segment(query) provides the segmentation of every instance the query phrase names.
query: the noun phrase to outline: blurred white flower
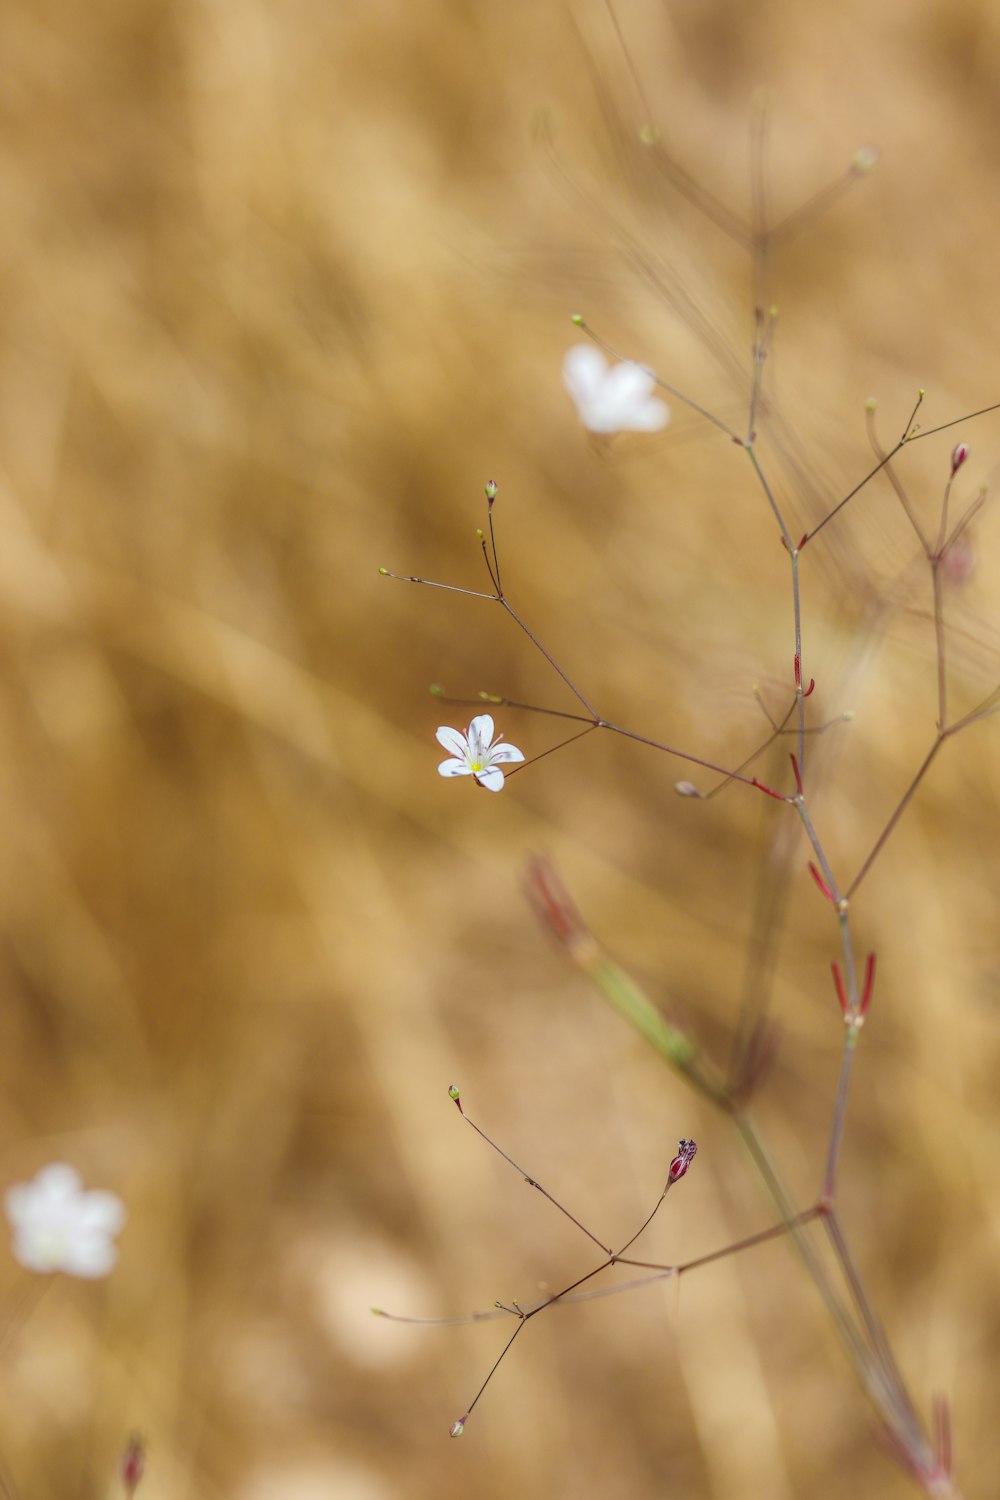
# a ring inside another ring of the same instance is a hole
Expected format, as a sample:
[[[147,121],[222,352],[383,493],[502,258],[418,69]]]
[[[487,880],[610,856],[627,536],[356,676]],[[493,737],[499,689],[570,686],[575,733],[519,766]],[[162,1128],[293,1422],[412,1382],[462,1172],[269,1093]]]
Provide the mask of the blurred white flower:
[[[669,407],[653,395],[656,380],[648,370],[634,362],[623,362],[611,367],[599,349],[590,344],[575,346],[568,350],[563,362],[563,384],[575,403],[582,425],[594,433],[607,434],[623,431],[659,431],[669,421]]]
[[[69,1165],[58,1163],[43,1168],[31,1183],[14,1185],[5,1193],[4,1208],[13,1232],[13,1255],[28,1270],[50,1273],[60,1271],[79,1277],[96,1278],[110,1273],[119,1254],[111,1239],[122,1229],[126,1219],[126,1210],[119,1197],[108,1191],[83,1191],[79,1174]]]
[[[488,713],[474,717],[467,731],[461,731],[445,726],[438,727],[436,739],[453,757],[438,765],[439,774],[445,777],[473,775],[479,784],[494,792],[500,792],[504,783],[504,773],[499,767],[501,763],[522,762],[525,756],[516,746],[501,742],[502,737],[494,738],[494,720]]]

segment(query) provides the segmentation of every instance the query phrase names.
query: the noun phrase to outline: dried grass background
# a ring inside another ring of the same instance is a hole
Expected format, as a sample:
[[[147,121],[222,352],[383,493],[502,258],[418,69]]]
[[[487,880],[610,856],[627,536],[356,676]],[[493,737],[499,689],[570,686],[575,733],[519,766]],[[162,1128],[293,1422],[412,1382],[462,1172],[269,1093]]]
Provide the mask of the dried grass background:
[[[595,738],[520,775],[498,799],[437,778],[431,681],[571,706],[528,642],[488,606],[379,579],[378,564],[478,588],[482,482],[496,477],[502,566],[513,600],[591,697],[625,723],[733,764],[763,732],[751,685],[780,704],[792,669],[787,562],[742,455],[682,408],[662,437],[589,444],[558,382],[574,310],[709,406],[737,417],[743,386],[700,346],[669,299],[681,287],[744,368],[751,334],[748,267],[656,174],[636,137],[645,114],[603,3],[291,3],[43,0],[0,16],[0,652],[3,1184],[63,1158],[129,1203],[120,1267],[106,1285],[57,1282],[5,1338],[0,1457],[19,1496],[116,1494],[115,1461],[131,1429],[148,1439],[147,1496],[365,1500],[443,1497],[897,1497],[914,1491],[874,1443],[868,1411],[794,1256],[779,1243],[701,1272],[682,1287],[553,1311],[526,1331],[459,1444],[446,1437],[499,1348],[498,1326],[423,1331],[373,1321],[368,1305],[441,1315],[558,1285],[589,1267],[590,1250],[463,1127],[445,1093],[457,1081],[472,1115],[600,1233],[623,1240],[652,1205],[679,1134],[698,1137],[700,1157],[647,1246],[678,1261],[765,1226],[771,1219],[734,1137],[587,989],[532,923],[517,885],[529,854],[551,854],[598,932],[665,1006],[723,1059],[758,921],[778,803],[736,792],[703,806],[673,796],[683,766],[636,746]],[[787,510],[805,526],[867,470],[864,398],[879,396],[883,434],[895,437],[923,385],[926,426],[999,399],[997,9],[985,3],[801,5],[622,2],[620,26],[665,147],[697,180],[745,213],[750,205],[749,129],[759,88],[771,90],[770,182],[775,214],[796,206],[873,140],[881,167],[777,259],[772,400],[801,470],[761,440]],[[950,745],[856,901],[859,941],[879,950],[880,981],[851,1096],[841,1203],[860,1263],[918,1400],[953,1398],[959,1474],[968,1498],[996,1495],[998,1061],[998,721]],[[817,744],[818,818],[839,871],[855,870],[932,740],[936,706],[928,582],[895,497],[877,483],[803,557],[807,666],[819,715],[856,714]],[[758,1114],[802,1203],[818,1186],[841,1039],[828,969],[836,933],[798,851],[781,930],[774,1007],[783,1047]],[[1000,679],[998,520],[989,511],[975,529],[976,572],[948,602],[955,708],[970,707]],[[998,479],[1000,422],[995,416],[912,448],[903,467],[925,516],[933,515],[956,436],[972,443],[961,496]],[[531,754],[556,739],[545,721],[505,714],[501,727]],[[25,1279],[10,1262],[0,1280],[8,1306]]]

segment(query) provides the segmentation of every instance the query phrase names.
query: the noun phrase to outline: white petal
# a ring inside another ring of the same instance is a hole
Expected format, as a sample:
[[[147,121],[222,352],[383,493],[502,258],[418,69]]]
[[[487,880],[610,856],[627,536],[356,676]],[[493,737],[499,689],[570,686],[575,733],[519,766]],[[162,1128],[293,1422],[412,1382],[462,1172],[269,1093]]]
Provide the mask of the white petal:
[[[469,728],[469,746],[472,759],[482,759],[476,752],[478,747],[484,751],[489,748],[494,736],[494,720],[490,714],[481,714],[472,719]]]
[[[68,1274],[90,1279],[107,1275],[118,1261],[118,1248],[104,1235],[81,1235],[68,1246],[60,1268]]]
[[[491,749],[489,758],[491,763],[497,763],[520,762],[524,760],[524,754],[514,745],[502,741],[496,743]]]
[[[28,1270],[43,1273],[51,1273],[59,1269],[59,1258],[52,1255],[52,1241],[35,1233],[25,1233],[17,1232],[11,1247],[15,1259]]]
[[[53,1216],[63,1214],[80,1193],[80,1178],[74,1169],[64,1164],[53,1164],[39,1171],[32,1183],[14,1185],[4,1195],[4,1209],[9,1222],[15,1227],[29,1226],[40,1221],[49,1223]]]
[[[31,1199],[31,1190],[26,1184],[19,1184],[7,1190],[4,1196],[4,1208],[6,1216],[10,1224],[16,1227],[26,1216],[29,1210]]]
[[[471,774],[471,767],[467,759],[449,759],[439,764],[438,773],[444,777],[452,777]]]
[[[670,420],[670,414],[669,407],[662,401],[657,398],[650,398],[635,414],[631,425],[632,430],[653,432],[662,430]]]
[[[453,755],[461,758],[466,755],[468,746],[465,736],[459,731],[448,726],[440,726],[436,732],[436,740]]]
[[[83,1193],[76,1221],[81,1235],[94,1234],[105,1236],[117,1234],[123,1227],[127,1218],[127,1212],[123,1203],[115,1194],[107,1191],[96,1190]]]
[[[63,1203],[79,1194],[82,1186],[80,1176],[73,1167],[63,1163],[54,1163],[40,1170],[30,1187],[37,1195],[47,1203]]]
[[[498,769],[489,768],[475,774],[478,783],[493,792],[499,792],[504,786],[504,773]]]
[[[592,344],[575,345],[566,353],[563,363],[563,385],[575,402],[582,419],[584,411],[594,400],[600,391],[607,374],[607,362],[603,354]]]
[[[632,362],[622,362],[610,371],[602,393],[601,411],[606,431],[637,430],[658,430],[665,425],[669,415],[666,405],[652,396],[656,384],[649,371]]]

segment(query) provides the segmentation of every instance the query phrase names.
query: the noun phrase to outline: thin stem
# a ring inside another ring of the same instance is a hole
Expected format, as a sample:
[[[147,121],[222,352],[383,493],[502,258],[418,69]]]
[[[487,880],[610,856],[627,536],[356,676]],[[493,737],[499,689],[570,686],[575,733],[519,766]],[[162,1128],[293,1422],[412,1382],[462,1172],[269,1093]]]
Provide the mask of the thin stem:
[[[492,602],[504,602],[498,595],[452,585],[411,575],[399,575],[387,569],[380,569],[382,576],[398,581],[421,585],[485,600]]]
[[[821,215],[862,176],[853,165],[797,208],[793,210],[769,232],[772,245],[791,239],[810,223]]]
[[[499,582],[499,577],[498,573],[494,573],[494,569],[491,564],[485,537],[480,531],[480,541],[484,563],[494,588],[494,596],[501,602],[503,602],[503,597]]]
[[[798,813],[811,846],[815,854],[824,878],[835,904],[839,904],[842,900],[836,880],[814,827],[803,796],[800,794],[791,800]]]
[[[869,1300],[834,1208],[830,1207],[822,1216],[824,1228],[843,1271],[856,1307],[866,1329],[874,1351],[882,1363],[887,1374],[897,1387],[900,1400],[913,1422],[919,1425],[917,1416],[883,1328]]]
[[[942,557],[944,557],[959,538],[985,503],[987,496],[985,486],[976,498],[967,508],[953,530],[942,550]]]
[[[667,1187],[644,1222],[631,1238],[622,1246],[620,1251],[613,1257],[616,1264],[620,1262],[624,1253],[640,1236],[652,1221],[662,1204],[671,1184],[668,1180]]]
[[[797,1214],[791,1219],[772,1226],[730,1245],[708,1253],[673,1268],[677,1276],[716,1262],[735,1254],[772,1240],[798,1231],[818,1216],[821,1210],[814,1206]],[[642,1262],[622,1261],[623,1264],[643,1265]]]
[[[944,733],[945,737],[954,735],[972,724],[991,715],[1000,709],[1000,687],[998,687],[976,708],[948,727]]]
[[[909,804],[927,771],[950,733],[960,726],[954,726],[948,731],[940,730],[932,746],[889,820],[883,829],[855,877],[846,890],[844,899],[850,899],[862,881],[883,848]]]
[[[755,778],[749,778],[735,771],[728,770],[717,764],[654,739],[637,733],[602,719],[597,726],[663,752],[721,775],[731,781],[736,781],[759,790],[771,791]],[[783,794],[771,792],[781,800],[787,800]]]
[[[795,548],[790,551],[793,605],[794,633],[794,660],[796,664],[795,682],[798,735],[798,763],[801,775],[805,775],[805,697],[802,682],[802,644],[801,605],[799,571],[799,550]]]
[[[955,419],[950,420],[931,428],[918,431],[911,434],[904,440],[914,442],[931,436],[960,424],[973,420],[978,417],[1000,409],[1000,402],[996,402]]]
[[[933,599],[933,612],[936,648],[938,707],[937,727],[940,734],[947,726],[947,685],[946,662],[946,640],[944,623],[942,578],[939,555],[931,559],[931,568]]]
[[[877,437],[874,408],[869,407],[867,411],[866,422],[869,441],[876,456],[880,457],[885,467],[886,476],[889,480],[920,543],[925,555],[930,556],[930,544],[913,510],[904,487],[892,467],[890,461],[892,455],[885,453]],[[897,452],[898,448],[892,451]]]
[[[746,444],[753,444],[756,433],[756,417],[762,384],[764,363],[767,357],[769,338],[769,329],[765,322],[766,315],[762,307],[758,306],[755,310],[752,377],[746,439]]]
[[[513,700],[499,694],[483,693],[474,698],[453,697],[436,691],[433,696],[440,702],[454,706],[473,706],[481,708],[485,705],[496,707],[508,707],[533,713],[586,724],[593,728],[601,728],[602,724],[593,720],[588,716]]]
[[[546,1190],[543,1186],[522,1168],[494,1141],[478,1125],[463,1109],[459,1095],[452,1095],[463,1120],[500,1156],[519,1173],[527,1185],[535,1189],[588,1238],[607,1256],[613,1256],[613,1251]]]
[[[600,726],[596,724],[590,724],[582,730],[574,734],[543,751],[504,771],[507,779],[537,762],[594,732]]]
[[[735,1115],[734,1119],[740,1134],[783,1220],[789,1224],[793,1245],[818,1291],[839,1334],[854,1367],[863,1383],[868,1384],[865,1377],[867,1350],[826,1270],[796,1223],[799,1217],[793,1210],[787,1193],[759,1136],[745,1115]]]
[[[499,602],[553,669],[561,678],[596,722],[600,717],[587,699],[517,613],[506,598],[501,596]]]
[[[523,1330],[527,1321],[526,1317],[522,1317],[486,1377],[467,1409],[464,1415],[460,1420],[460,1424],[464,1424],[468,1419],[515,1340]]]
[[[914,441],[917,437],[929,435],[925,433],[915,433],[911,431],[912,423],[923,398],[922,391],[918,398],[904,433],[891,450],[883,456],[873,469],[840,501],[833,508],[803,539],[803,545],[806,540],[811,541],[844,507],[856,495],[885,467],[907,442]]]
[[[857,1025],[847,1024],[832,1125],[821,1192],[821,1203],[832,1204],[836,1194],[836,1180],[846,1115],[846,1103],[858,1033]]]
[[[784,542],[790,553],[794,550],[794,545],[790,534],[786,526],[774,495],[761,467],[752,443],[747,443],[743,445],[749,457],[756,474],[763,488],[776,520]]]
[[[737,775],[742,772],[757,759],[780,737],[788,720],[794,710],[794,703],[780,726],[776,723],[765,713],[772,725],[773,732],[765,741],[750,753],[735,769]],[[703,794],[703,800],[709,800],[715,796],[735,779],[731,773],[708,792]]]
[[[493,504],[488,503],[488,519],[495,572],[496,589],[499,596],[503,599],[503,591],[494,529],[493,512]]]

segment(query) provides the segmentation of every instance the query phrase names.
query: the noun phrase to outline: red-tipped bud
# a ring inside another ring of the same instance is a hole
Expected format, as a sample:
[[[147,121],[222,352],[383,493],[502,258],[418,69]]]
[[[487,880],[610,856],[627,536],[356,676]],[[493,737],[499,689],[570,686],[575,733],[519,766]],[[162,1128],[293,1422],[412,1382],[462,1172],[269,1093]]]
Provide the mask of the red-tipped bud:
[[[831,962],[831,969],[842,1013],[846,1018],[848,1011],[848,1002],[839,966],[835,960]]]
[[[751,779],[751,783],[755,788],[776,799],[785,802],[789,800],[784,794],[771,788],[764,784],[755,777]]]
[[[145,1448],[140,1438],[133,1434],[129,1439],[120,1462],[119,1471],[126,1499],[131,1500],[143,1476],[145,1465]]]
[[[498,491],[497,483],[492,479],[486,482],[485,489],[485,493],[489,506],[491,507],[496,498]]]
[[[952,451],[951,458],[951,477],[953,478],[961,466],[965,463],[969,456],[970,450],[967,444],[963,442],[955,445]]]
[[[685,1175],[689,1168],[697,1151],[697,1143],[692,1139],[681,1139],[678,1144],[678,1153],[672,1160],[668,1169],[668,1186]]]
[[[867,957],[864,983],[858,1018],[863,1019],[867,1012],[872,995],[876,968],[876,956],[873,951]]]
[[[593,941],[589,930],[552,864],[541,856],[529,861],[524,878],[524,888],[531,906],[543,924],[557,940],[572,952],[579,950],[582,944]]]
[[[808,866],[810,873],[816,884],[822,893],[831,903],[836,904],[836,898],[817,868],[811,861]]]

